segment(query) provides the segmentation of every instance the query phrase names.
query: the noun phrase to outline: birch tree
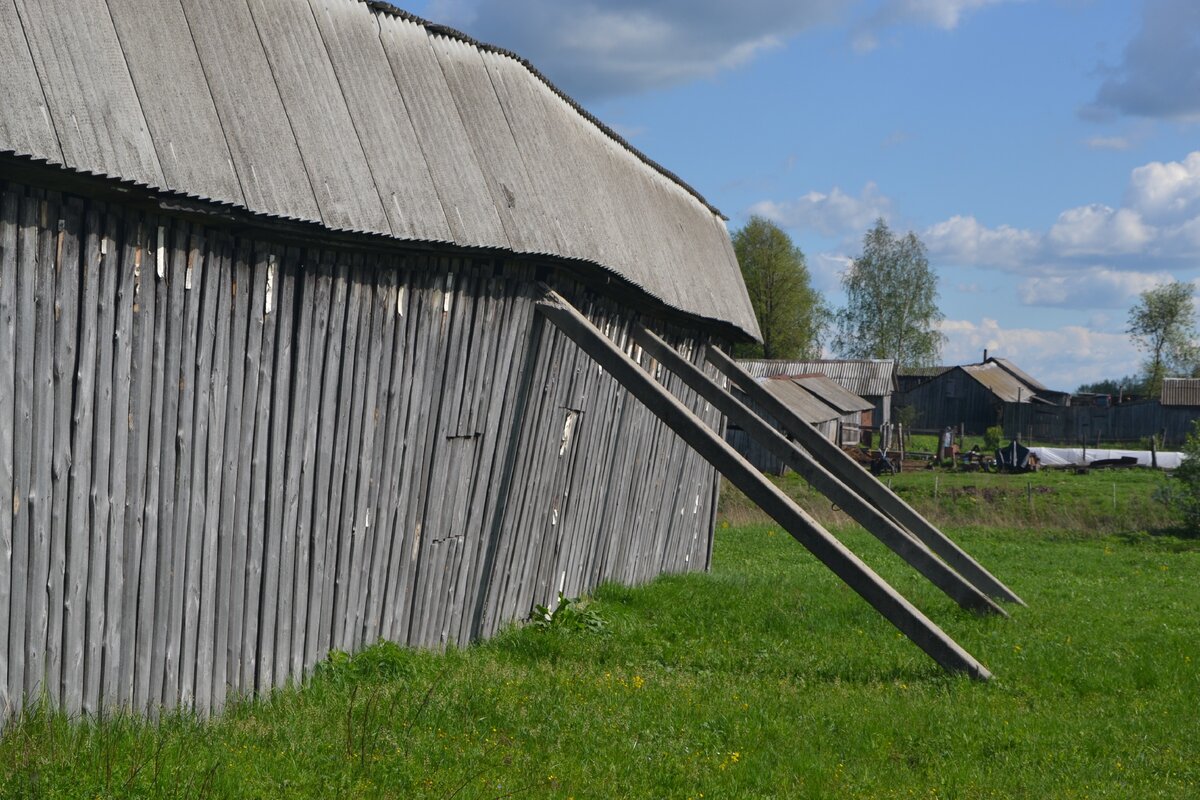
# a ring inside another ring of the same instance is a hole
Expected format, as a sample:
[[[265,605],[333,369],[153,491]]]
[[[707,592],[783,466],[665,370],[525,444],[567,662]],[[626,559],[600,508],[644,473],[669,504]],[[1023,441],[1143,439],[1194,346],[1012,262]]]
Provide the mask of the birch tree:
[[[881,217],[863,238],[863,250],[843,275],[842,284],[846,294],[846,305],[836,313],[835,351],[848,358],[892,359],[900,366],[932,366],[938,363],[945,337],[937,327],[944,317],[937,305],[937,277],[929,265],[924,245],[912,231],[901,237],[895,236]]]

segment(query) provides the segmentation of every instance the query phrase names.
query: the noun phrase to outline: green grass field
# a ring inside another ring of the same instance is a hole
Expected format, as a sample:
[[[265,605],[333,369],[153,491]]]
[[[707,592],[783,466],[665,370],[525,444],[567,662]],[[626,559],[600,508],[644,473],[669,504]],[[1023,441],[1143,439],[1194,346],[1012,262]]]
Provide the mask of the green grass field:
[[[1032,498],[1061,506],[1045,519],[1059,522],[1111,502],[1111,483],[1120,480],[1118,507],[1100,533],[1080,525],[1016,524],[980,498],[974,519],[949,529],[955,539],[1028,601],[1008,619],[982,618],[961,611],[856,528],[839,527],[840,536],[997,675],[987,685],[947,676],[777,528],[756,522],[718,528],[712,574],[667,577],[641,588],[603,587],[585,607],[547,627],[514,628],[489,643],[441,654],[407,652],[386,645],[328,662],[304,687],[233,708],[214,722],[175,716],[152,725],[120,718],[80,724],[49,713],[29,713],[0,738],[0,797],[744,798],[749,797],[886,798],[1200,798],[1200,540],[1149,533],[1132,494],[1153,492],[1157,476],[1093,473]],[[947,484],[927,476],[897,476],[896,487],[935,511]],[[749,514],[732,495],[725,501],[734,518]]]

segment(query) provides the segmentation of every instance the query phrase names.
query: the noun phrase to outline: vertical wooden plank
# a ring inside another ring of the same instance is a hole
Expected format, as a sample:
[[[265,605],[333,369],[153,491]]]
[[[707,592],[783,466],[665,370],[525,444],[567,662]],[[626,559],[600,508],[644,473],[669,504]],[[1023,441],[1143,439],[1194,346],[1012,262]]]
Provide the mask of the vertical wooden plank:
[[[277,621],[276,625],[274,685],[282,685],[291,677],[298,681],[302,673],[294,669],[294,639],[303,640],[303,627],[296,625],[295,611],[300,604],[301,582],[307,588],[307,580],[298,580],[298,565],[302,559],[307,572],[307,545],[308,525],[301,523],[301,491],[305,475],[305,444],[308,415],[307,405],[312,381],[310,347],[316,273],[308,268],[307,259],[298,251],[290,249],[287,256],[288,269],[293,272],[295,318],[291,407],[285,460],[286,476],[284,484],[282,533],[283,537],[280,561]]]
[[[253,416],[243,405],[246,388],[251,285],[249,265],[240,242],[230,243],[228,277],[224,290],[230,294],[229,322],[231,329],[228,351],[225,355],[228,366],[228,398],[225,418],[224,457],[222,462],[218,535],[215,629],[212,707],[216,711],[224,706],[232,676],[238,675],[238,665],[230,659],[230,645],[240,638],[240,632],[230,635],[235,628],[233,616],[241,613],[245,558],[245,531],[236,528],[238,491],[241,480],[241,454],[246,445],[241,436],[244,416]],[[235,592],[234,585],[239,574],[241,580]]]
[[[157,636],[157,603],[160,593],[159,567],[161,559],[160,514],[162,478],[160,470],[164,448],[163,440],[170,436],[167,428],[167,390],[168,328],[170,287],[164,278],[169,258],[166,245],[168,232],[164,224],[149,217],[145,230],[145,253],[143,257],[139,295],[143,303],[148,341],[142,347],[150,351],[149,375],[142,379],[143,392],[148,378],[150,395],[143,417],[147,432],[144,500],[140,507],[142,519],[140,571],[138,580],[136,638],[133,663],[134,677],[132,706],[135,710],[149,712],[158,704],[159,689],[153,681]]]
[[[180,671],[179,688],[180,704],[207,714],[211,689],[197,689],[197,675],[200,644],[200,597],[206,578],[205,569],[214,569],[211,558],[205,562],[206,535],[209,529],[209,468],[213,458],[220,464],[221,453],[220,436],[224,428],[212,429],[212,374],[218,345],[225,343],[217,332],[217,306],[221,306],[221,242],[208,237],[200,244],[189,281],[198,306],[196,359],[190,369],[193,388],[191,492],[187,512],[187,550],[185,572],[183,635],[180,645]],[[201,691],[205,697],[203,706],[197,702]]]
[[[267,508],[271,492],[269,481],[269,450],[272,420],[272,390],[275,365],[276,333],[280,315],[276,306],[279,293],[278,257],[273,247],[255,244],[255,269],[264,275],[262,302],[251,309],[253,315],[261,316],[262,334],[261,352],[258,363],[258,392],[256,405],[251,472],[250,514],[243,637],[241,660],[241,687],[248,692],[265,688],[260,679],[259,658],[260,629],[262,620],[264,561],[267,545]]]
[[[334,454],[338,439],[337,428],[345,412],[339,406],[339,383],[341,368],[343,334],[347,318],[347,299],[349,290],[348,265],[332,252],[325,256],[331,260],[323,266],[323,272],[332,274],[328,333],[325,342],[325,363],[321,394],[321,421],[317,447],[316,482],[313,517],[314,543],[311,568],[310,605],[306,627],[305,666],[310,668],[328,648],[328,639],[323,634],[326,619],[331,619],[333,578],[336,568],[336,532],[330,507],[334,474]]]
[[[404,398],[408,395],[405,378],[407,364],[408,298],[411,294],[408,273],[399,262],[388,267],[392,283],[385,311],[388,317],[389,335],[382,355],[390,361],[386,386],[381,382],[381,391],[385,422],[382,447],[377,460],[380,469],[372,514],[375,542],[363,634],[364,642],[374,642],[383,636],[388,574],[393,553],[400,545],[401,536],[393,521],[398,492],[393,487],[392,477],[399,468],[398,462],[403,448]]]
[[[172,276],[175,281],[183,283],[183,313],[176,323],[181,329],[183,338],[178,372],[169,373],[178,377],[178,410],[175,442],[176,452],[173,510],[170,534],[172,541],[170,568],[171,581],[167,616],[163,689],[163,706],[169,709],[177,707],[185,698],[181,684],[184,671],[182,661],[184,644],[186,605],[190,578],[189,550],[194,549],[189,534],[193,491],[197,488],[193,483],[194,454],[205,447],[206,419],[198,427],[196,413],[199,400],[196,369],[200,342],[200,315],[202,296],[199,283],[205,267],[205,241],[203,229],[198,226],[191,231],[181,272]]]
[[[514,377],[509,370],[508,357],[511,352],[514,321],[509,315],[512,306],[511,299],[506,297],[500,280],[492,275],[481,284],[483,300],[483,320],[477,327],[479,362],[471,377],[467,399],[470,405],[463,424],[478,436],[477,461],[470,477],[470,501],[463,509],[464,552],[455,581],[455,593],[447,626],[449,641],[460,645],[469,642],[471,620],[481,582],[479,573],[489,541],[491,500],[502,484],[497,478],[497,466],[501,464],[498,414],[514,388]]]
[[[222,473],[227,448],[235,449],[234,443],[226,441],[226,412],[230,393],[229,378],[232,297],[230,289],[232,282],[232,242],[223,236],[212,243],[212,253],[205,280],[206,297],[214,295],[215,304],[211,381],[209,391],[209,435],[205,472],[206,478],[204,523],[201,555],[200,610],[196,649],[195,703],[197,711],[205,714],[220,707],[214,701],[216,618],[218,614],[218,577],[229,564],[220,560],[221,489],[224,477]]]
[[[438,499],[445,493],[445,485],[436,483],[435,474],[445,462],[445,442],[439,429],[444,410],[447,347],[455,315],[458,311],[453,289],[455,281],[453,266],[444,260],[433,275],[442,285],[435,285],[423,307],[422,323],[427,331],[426,357],[421,365],[422,390],[417,394],[423,410],[418,419],[416,461],[410,476],[412,490],[408,512],[413,539],[412,547],[402,582],[406,588],[402,621],[405,639],[410,644],[425,643],[430,576],[437,573],[444,549],[434,537],[439,533],[429,514],[430,492]]]
[[[412,271],[406,312],[408,324],[404,405],[403,445],[399,467],[395,471],[391,487],[396,506],[393,528],[396,539],[391,556],[382,635],[396,642],[406,642],[412,606],[412,583],[421,543],[421,522],[418,506],[422,464],[427,455],[424,445],[431,401],[427,388],[427,366],[433,354],[444,299],[438,284],[444,283],[444,276],[434,270],[426,257],[417,260]]]
[[[327,414],[322,405],[326,357],[330,326],[330,309],[334,267],[329,251],[309,253],[312,262],[305,293],[310,310],[312,330],[303,346],[308,348],[308,383],[304,387],[305,397],[304,447],[298,519],[298,543],[293,612],[291,674],[297,680],[311,664],[309,657],[316,657],[315,649],[310,653],[310,634],[314,632],[320,615],[319,593],[323,578],[319,564],[323,568],[327,529],[319,521],[319,508],[328,495],[327,488],[318,481],[318,474],[327,457],[326,453],[318,451],[317,443]]]
[[[356,330],[355,344],[349,347],[355,354],[349,422],[350,423],[343,477],[343,495],[339,533],[338,573],[331,640],[333,648],[345,650],[351,647],[348,637],[349,624],[354,615],[352,606],[353,590],[353,578],[357,573],[356,559],[360,557],[362,530],[358,478],[367,427],[368,372],[372,358],[378,356],[373,351],[371,332],[373,313],[373,289],[361,259],[356,259],[354,280],[357,288],[358,324]]]
[[[122,706],[122,677],[128,670],[122,661],[123,647],[125,583],[128,579],[130,543],[127,538],[128,530],[125,524],[128,468],[130,457],[130,432],[132,361],[132,337],[137,229],[135,220],[126,215],[115,229],[120,237],[113,241],[115,277],[114,315],[111,346],[113,350],[111,373],[105,377],[113,386],[109,425],[111,436],[108,523],[109,533],[101,698],[104,706]]]
[[[153,637],[149,679],[150,693],[147,701],[152,711],[169,703],[167,664],[173,624],[172,600],[176,581],[175,550],[183,546],[176,523],[176,491],[178,467],[183,460],[179,451],[184,422],[181,418],[181,364],[186,343],[185,318],[185,275],[189,258],[189,227],[176,221],[167,231],[160,227],[156,264],[160,288],[164,293],[155,301],[164,314],[159,331],[165,330],[165,348],[162,372],[162,414],[159,462],[158,511],[156,520],[157,552]]]
[[[55,431],[53,358],[55,329],[54,310],[55,288],[55,260],[58,214],[57,204],[43,199],[39,206],[37,273],[35,277],[35,320],[34,339],[33,450],[30,493],[27,499],[30,523],[27,623],[25,647],[25,696],[35,699],[42,695],[47,639],[49,570],[51,535],[53,437]]]
[[[381,565],[378,628],[370,635],[396,640],[396,629],[398,585],[410,536],[405,524],[407,517],[406,467],[409,462],[411,409],[415,402],[414,360],[417,355],[415,345],[419,333],[418,324],[422,279],[406,265],[397,299],[397,338],[394,348],[392,395],[388,418],[394,421],[388,435],[388,451],[385,455],[385,475],[381,489],[382,505],[377,519],[388,541],[386,565]]]
[[[375,308],[373,339],[378,342],[378,354],[371,366],[378,371],[368,383],[373,383],[367,421],[372,427],[369,448],[364,447],[364,453],[369,459],[360,470],[360,481],[366,481],[366,500],[363,506],[363,523],[366,533],[361,556],[356,566],[359,574],[353,605],[357,612],[351,635],[351,645],[356,648],[374,642],[378,634],[366,639],[366,629],[378,626],[368,622],[371,606],[372,592],[378,581],[380,563],[387,560],[384,552],[385,542],[378,513],[379,495],[387,443],[388,417],[396,322],[396,272],[393,263],[382,260],[371,265],[370,269],[376,276]]]
[[[152,256],[148,244],[149,231],[155,229],[151,221],[131,214],[128,223],[125,249],[126,257],[131,264],[129,325],[131,329],[129,380],[129,412],[126,424],[129,441],[126,466],[124,583],[122,595],[121,614],[118,703],[123,709],[137,709],[135,698],[139,617],[142,611],[139,604],[141,583],[146,574],[145,511],[148,482],[152,477],[147,469],[153,416],[151,405],[153,378],[155,277]]]
[[[265,553],[264,557],[261,618],[260,622],[258,690],[263,693],[275,685],[275,649],[283,540],[295,532],[284,530],[284,508],[288,474],[287,465],[289,420],[291,404],[291,362],[293,327],[293,304],[296,276],[296,265],[288,260],[282,250],[272,250],[276,262],[275,347],[275,353],[268,462],[268,481]]]
[[[348,550],[346,539],[349,533],[342,528],[342,506],[344,501],[345,475],[351,426],[354,395],[353,387],[356,349],[362,290],[358,279],[359,263],[353,263],[345,272],[348,289],[346,297],[345,326],[335,345],[341,350],[340,376],[336,378],[337,413],[335,438],[331,448],[333,458],[330,479],[330,495],[328,516],[329,538],[327,545],[320,628],[317,649],[323,652],[335,646],[333,636],[333,621],[342,608],[338,590],[344,583],[340,578]]]
[[[9,617],[9,696],[15,711],[23,706],[25,685],[24,676],[27,655],[25,647],[26,611],[28,595],[28,558],[31,523],[27,499],[31,488],[33,417],[33,364],[35,349],[35,292],[37,268],[37,201],[25,196],[21,203],[17,251],[17,269],[15,277],[15,300],[16,320],[14,357],[16,362],[14,409],[14,487],[10,508],[13,519],[10,602],[6,610]]]
[[[471,606],[464,611],[464,638],[472,640],[485,635],[487,620],[494,608],[496,591],[503,581],[498,565],[502,563],[506,517],[516,502],[518,493],[514,482],[521,453],[520,447],[522,424],[528,412],[541,334],[541,319],[534,314],[533,305],[510,279],[502,284],[508,307],[504,329],[512,332],[502,345],[495,372],[496,376],[505,376],[506,384],[503,404],[489,413],[496,440],[496,454],[494,462],[499,468],[494,490],[488,492],[488,503],[483,517],[488,525],[482,533],[487,537],[481,549]]]
[[[12,598],[11,587],[14,515],[11,510],[14,495],[15,340],[16,296],[15,287],[18,270],[18,248],[19,188],[0,184],[0,502],[0,610],[0,651],[0,724],[4,723],[15,702],[10,693],[9,683],[10,661],[21,657],[20,651],[13,648],[9,639],[9,612]]]
[[[182,632],[179,647],[179,703],[187,709],[196,703],[196,678],[200,620],[201,586],[204,580],[204,539],[206,527],[209,452],[210,446],[210,416],[213,363],[216,336],[216,309],[219,299],[216,283],[220,276],[219,256],[210,236],[193,248],[196,255],[185,278],[185,291],[191,296],[196,316],[196,336],[194,361],[184,361],[183,368],[192,389],[192,423],[188,499],[181,536],[186,543],[183,571],[182,611],[180,621]]]
[[[100,278],[96,312],[94,392],[92,415],[91,475],[88,535],[90,539],[87,602],[87,648],[84,667],[85,686],[83,708],[88,714],[100,710],[102,700],[103,659],[106,625],[107,570],[110,539],[109,530],[113,387],[112,379],[116,284],[120,255],[115,236],[116,216],[110,212],[105,214],[100,233]]]
[[[239,285],[245,286],[249,296],[246,346],[244,358],[244,378],[239,445],[237,482],[234,507],[235,517],[231,572],[227,664],[227,685],[235,692],[253,692],[253,668],[247,668],[247,661],[252,657],[246,653],[247,631],[253,599],[253,613],[257,613],[257,584],[251,587],[250,573],[253,553],[261,548],[261,518],[256,528],[252,529],[256,447],[255,432],[259,425],[259,403],[267,280],[266,258],[254,253],[250,241],[242,241],[238,246],[235,264]]]
[[[85,706],[85,653],[89,649],[87,615],[90,531],[92,447],[96,368],[99,286],[102,254],[100,241],[103,236],[103,210],[93,207],[87,212],[85,241],[83,256],[73,418],[68,517],[65,641],[63,651],[63,705],[68,714],[78,714]]]
[[[66,617],[70,597],[67,585],[67,563],[73,542],[69,519],[74,413],[76,398],[76,350],[80,311],[79,294],[84,271],[81,262],[86,227],[84,202],[72,198],[63,204],[61,219],[57,223],[54,266],[56,277],[55,311],[56,323],[54,362],[54,407],[55,427],[52,472],[51,533],[51,565],[48,577],[49,613],[47,636],[46,688],[51,701],[60,701],[62,691]]]

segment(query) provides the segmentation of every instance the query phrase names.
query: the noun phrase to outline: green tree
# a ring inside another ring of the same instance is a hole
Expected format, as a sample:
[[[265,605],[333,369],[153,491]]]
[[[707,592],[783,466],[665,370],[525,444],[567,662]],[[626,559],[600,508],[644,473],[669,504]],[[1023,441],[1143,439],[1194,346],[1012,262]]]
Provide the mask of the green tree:
[[[933,366],[939,361],[944,336],[936,327],[944,317],[937,305],[937,276],[930,268],[923,243],[911,231],[903,237],[895,236],[881,217],[864,237],[862,254],[854,260],[842,279],[847,298],[846,306],[837,312],[834,350],[844,357],[857,358],[894,359],[898,366]]]
[[[828,312],[821,296],[813,289],[804,254],[777,224],[754,215],[731,239],[762,335],[762,344],[739,345],[735,350],[736,356],[775,359],[805,359],[820,357],[822,332],[828,321]]]
[[[1107,394],[1115,396],[1137,394],[1142,391],[1142,379],[1135,375],[1118,378],[1110,378],[1090,383],[1081,384],[1076,390],[1076,394],[1085,394],[1089,393],[1100,394]]]
[[[1177,281],[1142,292],[1139,301],[1130,309],[1127,331],[1140,349],[1148,354],[1143,370],[1145,388],[1152,397],[1161,396],[1163,379],[1170,374],[1188,374],[1194,369],[1197,358],[1195,313],[1192,285]]]

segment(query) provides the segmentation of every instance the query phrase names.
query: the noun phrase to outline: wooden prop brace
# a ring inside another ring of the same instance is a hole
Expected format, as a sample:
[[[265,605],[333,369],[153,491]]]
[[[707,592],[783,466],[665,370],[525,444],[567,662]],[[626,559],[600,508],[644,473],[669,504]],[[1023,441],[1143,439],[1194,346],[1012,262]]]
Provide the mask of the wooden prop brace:
[[[990,598],[939,559],[922,543],[890,518],[882,514],[860,495],[821,466],[806,452],[785,437],[655,334],[636,324],[631,331],[632,338],[649,354],[678,376],[698,394],[717,408],[732,422],[738,425],[807,481],[964,609],[1007,616],[1006,612]]]
[[[852,553],[759,472],[719,436],[621,350],[560,295],[547,288],[545,298],[538,303],[538,310],[697,452],[733,483],[900,631],[947,671],[966,674],[978,680],[989,680],[992,674],[980,663]]]
[[[758,384],[756,380],[719,349],[709,346],[706,350],[706,359],[779,422],[818,463],[873,504],[920,540],[957,572],[982,591],[997,599],[1024,605],[1024,601],[878,480],[865,471],[839,448]]]

